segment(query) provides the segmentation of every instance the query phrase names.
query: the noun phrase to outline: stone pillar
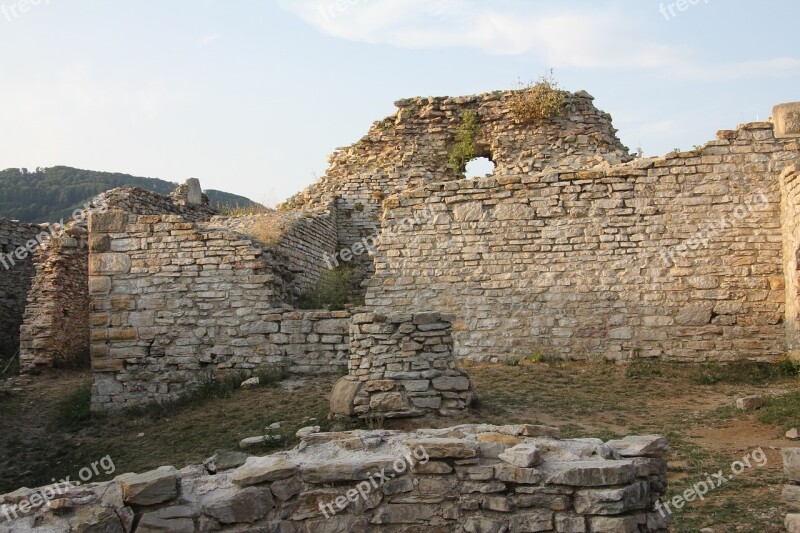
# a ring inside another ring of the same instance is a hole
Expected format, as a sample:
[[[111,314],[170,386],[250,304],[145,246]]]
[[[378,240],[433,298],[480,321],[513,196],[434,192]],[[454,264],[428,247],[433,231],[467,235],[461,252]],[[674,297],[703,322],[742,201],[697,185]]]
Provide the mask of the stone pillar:
[[[466,409],[471,402],[474,386],[466,373],[458,368],[453,353],[452,324],[438,313],[425,313],[386,315],[370,312],[353,315],[350,328],[350,354],[349,373],[336,384],[331,399],[331,412],[340,415],[365,417],[376,416],[391,418],[424,416],[428,414],[452,415]]]
[[[200,183],[197,178],[188,178],[185,182],[187,189],[187,196],[186,201],[188,205],[202,205],[202,191]]]
[[[783,488],[782,494],[782,498],[786,506],[790,512],[785,518],[785,524],[786,530],[790,533],[800,533],[800,448],[783,448],[782,453],[784,471],[787,481]]]
[[[787,103],[780,104],[774,107],[772,116],[774,125],[774,131],[775,137],[779,139],[786,138],[800,137],[800,102]]]

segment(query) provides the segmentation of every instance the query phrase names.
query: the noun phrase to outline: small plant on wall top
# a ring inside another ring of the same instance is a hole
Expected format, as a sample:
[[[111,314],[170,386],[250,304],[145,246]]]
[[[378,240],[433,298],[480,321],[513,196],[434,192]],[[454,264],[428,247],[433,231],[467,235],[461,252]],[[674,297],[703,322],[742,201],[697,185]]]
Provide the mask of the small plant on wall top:
[[[471,111],[467,111],[463,114],[461,123],[457,128],[455,136],[455,143],[449,154],[449,162],[452,169],[459,173],[463,173],[466,169],[467,163],[474,159],[477,151],[476,142],[476,138],[478,131],[475,114]]]
[[[566,100],[567,92],[560,89],[551,69],[547,74],[534,83],[523,84],[519,82],[519,90],[512,93],[509,103],[509,107],[515,119],[520,122],[530,123],[554,118],[564,113],[566,109]]]

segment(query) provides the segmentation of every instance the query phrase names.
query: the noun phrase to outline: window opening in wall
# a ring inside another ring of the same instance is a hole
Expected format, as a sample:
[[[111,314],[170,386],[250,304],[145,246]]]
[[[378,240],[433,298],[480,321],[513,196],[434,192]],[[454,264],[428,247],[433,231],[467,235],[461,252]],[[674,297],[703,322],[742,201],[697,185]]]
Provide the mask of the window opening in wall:
[[[465,173],[466,179],[481,178],[494,175],[495,165],[488,157],[478,157],[469,161],[466,166]]]

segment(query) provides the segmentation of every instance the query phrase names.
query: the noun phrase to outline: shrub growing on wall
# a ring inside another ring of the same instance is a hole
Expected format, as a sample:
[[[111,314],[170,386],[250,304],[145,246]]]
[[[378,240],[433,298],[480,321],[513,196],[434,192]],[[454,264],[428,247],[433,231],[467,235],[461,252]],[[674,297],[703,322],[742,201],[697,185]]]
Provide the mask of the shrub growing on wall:
[[[515,119],[520,122],[529,123],[551,119],[564,113],[567,93],[559,88],[551,69],[546,75],[541,77],[537,82],[521,86],[519,90],[512,93],[509,102],[509,107]]]
[[[449,162],[452,169],[459,173],[464,173],[467,163],[475,157],[477,151],[476,142],[476,138],[478,131],[475,114],[471,111],[465,111],[462,117],[462,122],[457,129],[456,134],[456,142],[449,154]]]
[[[317,309],[342,310],[349,302],[349,294],[354,278],[357,273],[354,267],[342,265],[334,269],[323,270],[318,284],[314,289],[304,294],[299,298],[298,307],[302,309]]]

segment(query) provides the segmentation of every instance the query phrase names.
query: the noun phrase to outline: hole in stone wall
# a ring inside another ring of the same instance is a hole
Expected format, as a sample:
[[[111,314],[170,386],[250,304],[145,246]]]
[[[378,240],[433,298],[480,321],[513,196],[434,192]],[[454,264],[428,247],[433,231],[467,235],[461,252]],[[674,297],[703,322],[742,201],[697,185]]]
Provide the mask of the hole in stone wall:
[[[495,165],[488,157],[478,157],[469,161],[466,166],[465,172],[465,176],[467,179],[480,178],[493,175],[495,169]]]

